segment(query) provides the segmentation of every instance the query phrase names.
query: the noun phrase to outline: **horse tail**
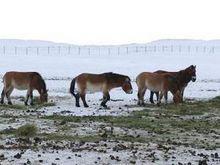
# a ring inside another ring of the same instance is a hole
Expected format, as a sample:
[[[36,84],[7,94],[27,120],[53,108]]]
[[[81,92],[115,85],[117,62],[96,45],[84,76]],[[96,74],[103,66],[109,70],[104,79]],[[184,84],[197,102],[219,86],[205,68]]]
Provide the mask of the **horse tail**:
[[[76,97],[75,89],[75,85],[76,79],[75,77],[71,82],[70,88],[69,92],[75,97]]]

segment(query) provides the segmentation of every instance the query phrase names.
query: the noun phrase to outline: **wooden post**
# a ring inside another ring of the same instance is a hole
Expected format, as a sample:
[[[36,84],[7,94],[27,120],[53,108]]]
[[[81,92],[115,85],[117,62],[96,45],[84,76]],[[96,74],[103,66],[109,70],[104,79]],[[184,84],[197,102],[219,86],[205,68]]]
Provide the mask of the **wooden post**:
[[[3,51],[4,56],[6,52],[5,47],[4,45],[3,50]]]
[[[58,46],[58,53],[60,56],[61,52],[61,48],[62,47]]]
[[[37,47],[37,55],[39,55],[39,47]]]
[[[17,47],[15,47],[15,55],[17,55]]]
[[[26,55],[28,55],[28,47],[26,47]]]
[[[80,55],[81,51],[80,47],[78,47],[78,55]]]
[[[71,47],[69,45],[68,50],[68,54],[72,53],[71,52]]]
[[[112,54],[111,53],[111,51],[109,47],[108,49],[108,55]]]

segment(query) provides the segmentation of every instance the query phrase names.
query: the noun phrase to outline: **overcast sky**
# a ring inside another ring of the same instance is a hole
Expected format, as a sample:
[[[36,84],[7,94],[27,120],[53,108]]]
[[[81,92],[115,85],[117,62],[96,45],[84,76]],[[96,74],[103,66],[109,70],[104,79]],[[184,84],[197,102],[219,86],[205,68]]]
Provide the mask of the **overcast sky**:
[[[220,39],[220,0],[2,0],[0,4],[0,39],[27,39],[48,40],[58,42],[64,42],[76,44],[109,44],[142,43],[160,39],[203,39],[207,40],[214,39]]]

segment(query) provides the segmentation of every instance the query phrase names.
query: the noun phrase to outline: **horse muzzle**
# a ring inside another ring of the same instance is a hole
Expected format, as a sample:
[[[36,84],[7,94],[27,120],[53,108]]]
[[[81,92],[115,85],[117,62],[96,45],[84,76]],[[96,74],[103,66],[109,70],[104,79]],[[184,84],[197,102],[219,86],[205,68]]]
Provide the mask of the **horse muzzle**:
[[[193,76],[192,78],[192,82],[195,82],[196,80],[196,76]]]
[[[130,90],[126,93],[131,94],[133,93],[133,89]]]

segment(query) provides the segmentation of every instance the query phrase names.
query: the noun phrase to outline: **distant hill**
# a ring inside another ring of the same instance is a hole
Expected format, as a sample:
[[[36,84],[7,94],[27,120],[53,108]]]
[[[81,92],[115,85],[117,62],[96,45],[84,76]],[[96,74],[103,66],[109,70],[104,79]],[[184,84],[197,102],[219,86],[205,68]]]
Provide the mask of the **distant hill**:
[[[196,46],[202,45],[200,46],[204,45],[208,46],[209,45],[216,46],[220,46],[220,40],[199,40],[181,39],[170,39],[158,40],[146,43],[134,43],[122,45],[76,45],[65,43],[57,43],[49,41],[33,40],[29,40],[11,39],[0,39],[0,46],[18,46],[25,47],[29,47],[52,46],[79,46],[98,47],[103,47],[126,46],[132,46],[151,45],[183,45],[181,46],[188,45],[198,45]]]

